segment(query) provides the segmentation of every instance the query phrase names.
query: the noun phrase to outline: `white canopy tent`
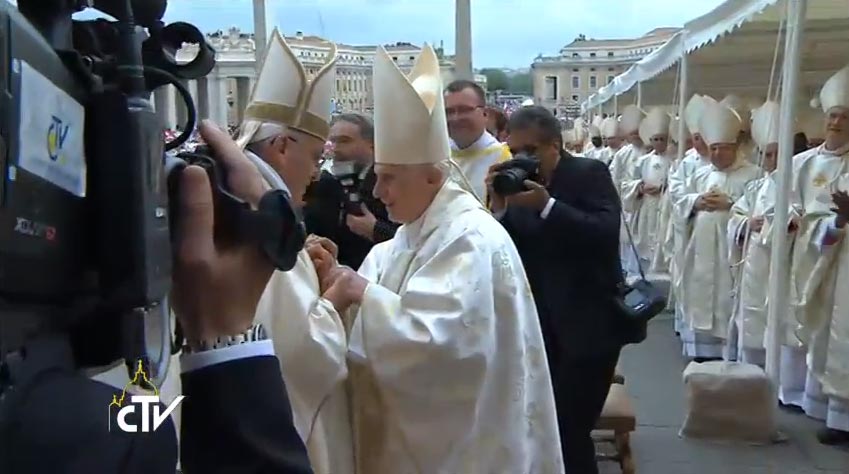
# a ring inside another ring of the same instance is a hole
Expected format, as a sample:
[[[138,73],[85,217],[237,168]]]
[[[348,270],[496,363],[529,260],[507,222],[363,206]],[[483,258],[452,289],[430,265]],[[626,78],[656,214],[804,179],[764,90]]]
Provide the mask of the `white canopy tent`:
[[[582,106],[583,112],[591,112],[601,104],[629,91],[639,97],[639,105],[659,105],[673,102],[680,62],[684,57],[687,68],[687,83],[689,91],[721,97],[729,93],[765,98],[773,71],[775,80],[779,77],[782,63],[783,39],[778,36],[784,24],[786,0],[729,0],[707,14],[685,24],[683,30],[674,36],[664,45],[617,77],[613,82],[590,97]],[[849,61],[849,0],[816,0],[808,3],[805,21],[805,38],[801,48],[801,97],[811,98],[818,87],[829,75]],[[776,59],[778,67],[772,68]]]

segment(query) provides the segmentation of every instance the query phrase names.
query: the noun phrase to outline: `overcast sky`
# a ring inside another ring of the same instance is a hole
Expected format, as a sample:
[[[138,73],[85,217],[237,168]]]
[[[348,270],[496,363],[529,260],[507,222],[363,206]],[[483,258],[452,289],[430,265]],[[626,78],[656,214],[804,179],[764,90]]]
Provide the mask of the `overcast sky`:
[[[581,33],[593,38],[615,38],[639,36],[658,26],[678,26],[715,8],[722,0],[472,0],[473,58],[475,67],[527,67],[537,54],[556,54],[560,48]],[[276,26],[289,36],[298,30],[348,44],[380,44],[401,41],[417,43],[444,41],[446,52],[454,51],[454,0],[267,0],[269,30]],[[247,32],[253,29],[251,0],[169,0],[166,21],[190,21],[206,32],[236,26]]]

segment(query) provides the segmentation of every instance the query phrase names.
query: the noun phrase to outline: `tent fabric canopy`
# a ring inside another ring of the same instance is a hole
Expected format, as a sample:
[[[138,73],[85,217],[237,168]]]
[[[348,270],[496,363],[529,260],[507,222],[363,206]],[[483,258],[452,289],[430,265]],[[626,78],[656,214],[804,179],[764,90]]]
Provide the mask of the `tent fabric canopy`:
[[[765,98],[772,73],[780,76],[780,65],[773,71],[776,48],[783,49],[783,36],[779,38],[787,0],[728,0],[709,13],[685,24],[683,31],[676,35],[660,48],[636,63],[607,86],[591,96],[582,106],[582,111],[586,112],[633,88],[635,84],[642,83],[641,97],[643,105],[666,104],[673,102],[672,92],[675,88],[677,69],[670,70],[684,55],[688,54],[688,81],[691,91],[718,95],[731,92]],[[808,3],[803,49],[802,82],[806,89],[798,92],[809,96],[813,95],[815,86],[822,83],[829,75],[849,61],[849,0],[816,0]]]

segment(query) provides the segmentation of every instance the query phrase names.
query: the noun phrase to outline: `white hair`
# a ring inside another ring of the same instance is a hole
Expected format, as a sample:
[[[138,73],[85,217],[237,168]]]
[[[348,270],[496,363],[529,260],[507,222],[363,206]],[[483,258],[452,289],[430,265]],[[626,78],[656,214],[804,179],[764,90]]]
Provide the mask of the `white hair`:
[[[249,145],[259,144],[260,143],[277,137],[286,133],[287,127],[282,124],[270,122],[262,122],[252,136],[248,144]]]

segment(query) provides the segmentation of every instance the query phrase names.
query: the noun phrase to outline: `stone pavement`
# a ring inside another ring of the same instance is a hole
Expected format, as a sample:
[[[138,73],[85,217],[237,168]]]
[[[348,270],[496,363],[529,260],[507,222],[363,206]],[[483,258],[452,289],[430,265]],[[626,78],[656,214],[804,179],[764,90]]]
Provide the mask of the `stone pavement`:
[[[686,363],[681,355],[681,347],[673,331],[671,316],[661,315],[650,324],[649,338],[640,345],[630,346],[623,351],[621,362],[629,392],[637,414],[637,430],[632,435],[631,442],[637,465],[637,474],[849,474],[849,451],[819,445],[814,434],[822,425],[802,415],[781,411],[779,420],[781,432],[788,438],[788,442],[767,446],[755,446],[724,444],[682,439],[678,435],[685,411],[684,391],[681,376]],[[619,467],[613,463],[601,462],[601,474],[619,474]]]

